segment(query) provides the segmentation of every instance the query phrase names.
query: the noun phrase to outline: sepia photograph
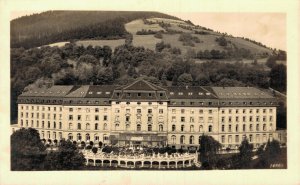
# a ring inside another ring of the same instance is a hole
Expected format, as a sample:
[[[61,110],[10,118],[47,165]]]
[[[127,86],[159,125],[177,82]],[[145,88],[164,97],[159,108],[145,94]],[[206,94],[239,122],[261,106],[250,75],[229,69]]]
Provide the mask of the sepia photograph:
[[[297,111],[296,107],[288,101],[288,68],[299,60],[289,60],[297,54],[290,55],[289,44],[289,13],[282,11],[207,11],[195,8],[191,11],[181,9],[176,5],[174,11],[148,7],[144,9],[102,8],[67,8],[59,9],[51,7],[39,9],[13,9],[8,11],[7,25],[9,30],[7,39],[9,44],[7,62],[9,67],[6,71],[9,80],[5,89],[9,91],[6,119],[8,147],[5,153],[8,157],[8,167],[9,173],[44,175],[81,172],[88,175],[105,173],[118,176],[120,181],[110,183],[102,178],[102,183],[84,181],[80,184],[167,184],[171,181],[153,181],[155,177],[168,172],[174,174],[172,184],[188,184],[201,183],[201,179],[193,181],[176,181],[176,174],[200,174],[209,173],[211,177],[218,173],[242,173],[244,178],[251,172],[267,172],[288,173],[289,165],[289,147],[300,147],[290,144],[291,124],[296,124],[297,120],[288,119],[288,110]],[[146,178],[148,173],[154,174],[152,181],[139,183],[131,180],[131,175],[124,180],[117,173],[128,174],[141,172]],[[262,184],[264,179],[252,183],[239,179],[240,184]],[[298,175],[285,184],[295,184],[300,183]],[[230,184],[235,181],[220,181],[214,184]],[[141,2],[136,7],[148,5]],[[38,184],[53,184],[42,181]],[[300,5],[296,1],[287,1]]]

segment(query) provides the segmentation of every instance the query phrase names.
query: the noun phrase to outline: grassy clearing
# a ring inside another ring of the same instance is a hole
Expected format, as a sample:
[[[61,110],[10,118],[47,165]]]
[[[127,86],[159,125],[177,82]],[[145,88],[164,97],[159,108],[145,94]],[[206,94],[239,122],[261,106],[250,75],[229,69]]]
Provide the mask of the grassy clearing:
[[[221,51],[225,49],[217,44],[219,43],[215,42],[215,40],[216,36],[210,35],[203,35],[191,34],[194,36],[198,37],[204,43],[194,43],[195,45],[194,47],[188,46],[183,46],[182,42],[178,40],[180,34],[175,34],[171,35],[167,34],[163,34],[163,38],[162,40],[166,43],[172,44],[170,45],[173,47],[175,47],[180,48],[182,53],[184,54],[186,53],[188,49],[194,49],[196,52],[200,50],[211,50],[213,49]]]
[[[155,50],[156,43],[161,42],[161,39],[156,38],[152,35],[134,35],[133,38],[133,42],[131,43],[135,46],[142,46],[147,49]]]
[[[58,47],[62,47],[66,44],[71,42],[55,42],[57,43],[53,43],[46,46],[54,47],[57,46]]]
[[[232,43],[237,44],[235,45],[239,48],[243,48],[248,49],[253,53],[261,53],[266,52],[271,53],[271,50],[258,45],[253,43],[240,38],[238,38],[226,37],[226,39],[231,41]]]
[[[117,46],[125,44],[125,39],[119,39],[115,40],[81,40],[76,42],[77,45],[83,45],[85,47],[89,46],[87,45],[92,45],[93,47],[96,46],[100,46],[102,47],[106,45],[111,47],[112,50],[114,50]]]
[[[163,18],[148,18],[150,19],[146,19],[153,22],[163,22],[173,24],[171,23],[176,24],[186,24],[184,21],[171,19]]]
[[[126,24],[125,25],[125,29],[130,33],[134,35],[135,35],[137,31],[141,31],[142,29],[147,30],[157,31],[164,30],[164,29],[157,24],[153,24],[149,25],[144,24],[143,20],[139,19],[137,20],[135,20],[130,22]]]

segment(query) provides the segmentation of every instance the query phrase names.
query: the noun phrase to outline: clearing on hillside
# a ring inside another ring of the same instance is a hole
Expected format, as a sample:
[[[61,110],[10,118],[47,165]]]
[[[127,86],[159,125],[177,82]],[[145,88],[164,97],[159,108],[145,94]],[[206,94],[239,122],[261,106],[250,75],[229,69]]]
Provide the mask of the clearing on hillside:
[[[133,35],[133,39],[132,44],[135,46],[143,46],[143,47],[148,49],[155,50],[155,44],[161,41],[161,39],[155,38],[154,35],[136,35],[137,30],[138,31],[141,31],[142,29],[146,30],[159,31],[163,31],[165,30],[158,25],[159,24],[154,24],[148,25],[144,24],[143,20],[139,19],[130,22],[126,24],[125,25],[126,30]]]

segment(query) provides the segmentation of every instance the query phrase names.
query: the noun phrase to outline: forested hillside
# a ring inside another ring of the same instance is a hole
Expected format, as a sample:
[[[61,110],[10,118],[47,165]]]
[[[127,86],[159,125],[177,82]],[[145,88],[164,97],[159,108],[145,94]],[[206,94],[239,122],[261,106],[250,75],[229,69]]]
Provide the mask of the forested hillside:
[[[45,45],[56,42],[67,41],[73,39],[102,38],[108,38],[112,39],[119,38],[124,38],[127,32],[124,27],[124,24],[133,20],[137,19],[155,17],[178,19],[178,18],[158,12],[145,12],[117,11],[119,12],[111,11],[49,11],[42,13],[29,16],[25,16],[11,21],[11,47],[16,48],[20,47],[29,48]]]

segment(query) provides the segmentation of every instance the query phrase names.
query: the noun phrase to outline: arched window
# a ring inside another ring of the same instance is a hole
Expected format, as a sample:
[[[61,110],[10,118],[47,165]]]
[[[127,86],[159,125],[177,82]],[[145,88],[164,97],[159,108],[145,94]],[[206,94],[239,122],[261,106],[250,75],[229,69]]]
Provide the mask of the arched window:
[[[69,129],[72,129],[73,125],[72,123],[69,123]]]
[[[42,131],[42,136],[43,140],[45,136],[44,134],[44,131]]]
[[[191,125],[190,128],[190,132],[194,132],[194,125]]]
[[[39,127],[39,121],[37,119],[36,126],[38,129]]]
[[[95,123],[95,130],[98,130],[98,123]]]
[[[181,130],[183,133],[184,129],[184,125],[181,125]]]
[[[82,138],[80,133],[78,133],[77,135],[77,139],[79,142]]]
[[[88,123],[86,123],[86,130],[90,130],[90,124]]]
[[[141,125],[139,123],[137,126],[137,131],[141,131]]]
[[[175,131],[176,130],[176,126],[174,125],[172,125],[172,131]]]
[[[208,132],[212,132],[212,125],[209,125],[208,130]]]
[[[180,138],[180,144],[185,144],[185,136],[183,134]]]
[[[176,137],[177,136],[173,135],[171,137],[172,144],[176,144]]]
[[[86,136],[86,141],[89,141],[90,139],[90,134],[87,133]]]
[[[159,131],[163,131],[163,125],[159,125]]]
[[[126,124],[126,128],[124,129],[129,130],[130,126],[129,124]]]
[[[48,139],[50,139],[51,138],[50,133],[50,131],[47,132]]]
[[[152,125],[150,123],[148,126],[148,131],[152,131]]]
[[[189,143],[190,144],[194,144],[194,136],[190,136]]]
[[[21,126],[23,126],[23,120],[21,120]]]
[[[73,140],[73,136],[72,133],[69,133],[68,135],[68,139],[71,140]]]
[[[81,123],[78,123],[77,129],[80,130],[81,130]]]
[[[199,127],[199,132],[203,132],[203,126],[201,124]]]
[[[107,123],[104,123],[103,128],[103,130],[107,130]]]
[[[266,124],[263,124],[263,131],[266,131]]]
[[[199,136],[198,143],[199,144],[201,144],[201,136]]]
[[[54,130],[56,127],[56,122],[54,121],[53,126]]]
[[[95,134],[94,136],[94,140],[97,141],[99,141],[99,137],[98,134]]]
[[[115,125],[115,130],[117,130],[119,126],[119,124],[117,122]]]

